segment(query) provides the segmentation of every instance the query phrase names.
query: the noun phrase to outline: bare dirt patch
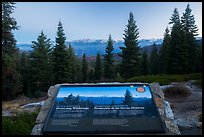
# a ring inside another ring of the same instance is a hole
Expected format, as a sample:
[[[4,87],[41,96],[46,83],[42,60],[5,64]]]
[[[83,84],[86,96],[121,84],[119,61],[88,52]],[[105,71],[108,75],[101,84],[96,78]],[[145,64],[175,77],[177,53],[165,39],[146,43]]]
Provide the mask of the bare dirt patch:
[[[202,89],[199,87],[195,85],[192,85],[192,81],[188,81],[188,82],[179,83],[175,83],[175,85],[178,85],[183,86],[189,89],[190,92],[191,93],[186,96],[179,96],[175,97],[169,96],[165,96],[165,99],[169,102],[174,113],[174,117],[176,122],[177,122],[179,128],[182,135],[202,135],[202,121],[200,121],[200,116],[202,113]]]
[[[27,109],[22,109],[22,106],[26,104],[31,103],[42,101],[46,99],[47,98],[46,96],[37,98],[29,98],[25,96],[21,96],[13,100],[9,101],[2,101],[2,116],[14,116],[19,114],[20,113],[26,112],[30,112],[30,113],[35,111],[39,111],[40,109],[39,105],[38,107],[35,107]]]

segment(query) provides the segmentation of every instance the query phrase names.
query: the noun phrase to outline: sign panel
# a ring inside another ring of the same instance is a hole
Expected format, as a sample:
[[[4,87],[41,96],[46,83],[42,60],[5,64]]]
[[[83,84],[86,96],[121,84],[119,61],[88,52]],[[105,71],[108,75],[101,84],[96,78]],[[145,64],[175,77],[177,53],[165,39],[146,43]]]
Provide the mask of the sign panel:
[[[127,85],[121,84],[123,85],[81,85],[61,86],[59,90],[53,106],[51,109],[44,126],[43,131],[44,134],[55,134],[78,133],[104,133],[102,134],[111,133],[163,133],[165,132],[163,123],[162,122],[156,106],[150,89],[148,85],[144,85],[132,84]]]

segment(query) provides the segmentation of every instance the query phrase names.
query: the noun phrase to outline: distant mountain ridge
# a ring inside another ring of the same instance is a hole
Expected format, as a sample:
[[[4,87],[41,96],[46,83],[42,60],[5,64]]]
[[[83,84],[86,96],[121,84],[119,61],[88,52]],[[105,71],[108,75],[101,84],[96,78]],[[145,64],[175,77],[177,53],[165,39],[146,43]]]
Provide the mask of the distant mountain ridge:
[[[107,44],[107,40],[100,39],[96,40],[87,39],[84,39],[80,40],[76,40],[69,42],[66,41],[66,46],[69,46],[71,43],[71,45],[74,49],[75,50],[75,54],[80,57],[85,53],[88,56],[96,56],[98,52],[99,53],[102,55],[106,54],[105,53],[105,49]],[[142,52],[145,48],[148,53],[149,53],[154,42],[157,46],[158,44],[158,48],[159,50],[162,44],[163,40],[164,39],[142,39],[140,40],[139,41],[139,45],[142,49]],[[114,41],[114,48],[113,53],[120,53],[121,51],[120,47],[124,46],[124,41],[120,40],[116,41]],[[32,50],[31,46],[33,45],[31,44],[21,43],[23,44],[17,44],[17,47],[22,51],[27,51],[27,52]],[[197,41],[201,41],[201,42],[197,42],[202,44],[202,38],[203,37],[199,37],[198,36]],[[51,41],[52,45],[52,48],[55,44],[55,42],[53,41]]]

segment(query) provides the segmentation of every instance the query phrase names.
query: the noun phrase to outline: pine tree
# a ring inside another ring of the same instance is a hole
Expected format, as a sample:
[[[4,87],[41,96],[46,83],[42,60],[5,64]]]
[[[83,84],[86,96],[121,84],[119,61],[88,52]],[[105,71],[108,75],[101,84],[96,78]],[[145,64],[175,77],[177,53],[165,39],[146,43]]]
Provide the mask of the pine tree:
[[[42,92],[46,93],[48,89],[52,84],[53,79],[52,74],[53,74],[52,71],[51,52],[51,44],[50,39],[48,39],[46,35],[42,31],[39,36],[38,35],[37,41],[32,41],[32,47],[33,49],[30,54],[29,69],[30,74],[29,75],[29,84],[30,92],[33,93],[34,96],[40,96]]]
[[[28,93],[29,87],[28,89],[29,81],[28,83],[29,76],[28,78],[29,70],[28,66],[29,62],[29,57],[28,53],[24,52],[21,53],[20,69],[21,76],[22,90],[23,94],[28,95],[29,91]]]
[[[76,82],[80,83],[81,81],[82,83],[82,64],[77,58],[76,65]]]
[[[148,73],[148,58],[147,53],[145,50],[142,54],[142,59],[141,63],[142,75],[147,75]]]
[[[168,50],[167,59],[167,73],[176,74],[182,74],[187,72],[188,66],[187,59],[188,54],[187,53],[186,40],[183,29],[182,28],[180,20],[179,15],[177,8],[175,8],[171,18],[169,24],[172,24],[171,36],[171,40],[170,45],[167,50]]]
[[[106,53],[104,59],[104,76],[105,78],[109,78],[109,79],[113,78],[114,74],[113,75],[114,71],[113,64],[114,60],[113,59],[113,55],[112,51],[114,50],[113,43],[114,43],[111,37],[111,35],[109,35],[108,43],[107,44],[106,49]]]
[[[190,5],[188,4],[182,17],[181,16],[181,21],[183,29],[185,33],[186,41],[187,41],[186,44],[188,55],[188,60],[187,58],[188,64],[188,71],[186,72],[191,73],[195,71],[196,61],[195,63],[196,57],[195,59],[196,49],[195,36],[199,35],[198,34],[198,29],[196,25],[195,26],[195,21],[194,14],[193,16],[191,12],[192,10],[190,9]]]
[[[125,30],[124,37],[124,43],[125,47],[120,47],[121,51],[122,49],[122,53],[120,56],[122,57],[121,70],[120,68],[121,73],[124,78],[128,78],[134,76],[140,75],[141,73],[141,63],[140,52],[140,48],[138,45],[139,42],[138,41],[139,34],[137,26],[132,12],[130,12],[129,17],[128,23]]]
[[[21,93],[21,82],[20,84],[21,79],[20,70],[19,72],[18,63],[20,62],[19,57],[19,51],[16,46],[16,41],[12,32],[12,30],[14,30],[18,29],[17,23],[16,21],[11,15],[14,11],[15,6],[14,8],[15,3],[13,2],[2,2],[2,99],[5,100],[11,99],[15,97],[20,91]]]
[[[67,49],[68,59],[68,82],[76,82],[76,78],[77,80],[76,75],[77,71],[76,70],[76,66],[77,62],[76,57],[74,51],[74,50],[71,45],[72,44],[69,44],[69,48]]]
[[[185,10],[185,14],[184,12],[183,15],[181,18],[182,25],[186,33],[188,33],[194,36],[197,36],[198,34],[198,29],[195,23],[195,20],[194,15],[191,14],[192,9],[191,11],[190,6],[189,4],[188,4]]]
[[[125,105],[132,106],[134,102],[134,100],[133,100],[131,92],[128,90],[126,90],[126,92],[124,96],[125,97],[122,104]]]
[[[89,77],[89,81],[94,81],[95,79],[95,73],[93,68],[91,68],[88,75]]]
[[[69,81],[69,75],[68,68],[69,64],[68,60],[65,41],[66,39],[64,32],[64,30],[61,22],[59,22],[57,31],[56,44],[54,47],[53,52],[53,70],[55,75],[54,76],[54,80],[55,84],[60,83],[70,82]]]
[[[164,37],[161,49],[160,50],[160,63],[161,73],[166,73],[167,71],[167,57],[168,51],[167,50],[170,45],[171,37],[169,33],[169,31],[168,26],[165,30]]]
[[[86,60],[86,56],[87,55],[83,54],[82,61],[82,81],[85,82],[87,81],[88,69],[88,64]]]
[[[100,53],[98,53],[96,58],[95,69],[95,78],[96,80],[100,80],[102,76],[102,66]]]
[[[157,48],[155,42],[153,45],[152,51],[150,57],[149,68],[148,66],[149,70],[149,73],[152,74],[158,74],[160,70],[159,65],[159,56]]]
[[[202,45],[197,45],[196,52],[197,53],[195,59],[196,57],[195,62],[196,65],[195,66],[195,72],[200,73],[202,73]]]

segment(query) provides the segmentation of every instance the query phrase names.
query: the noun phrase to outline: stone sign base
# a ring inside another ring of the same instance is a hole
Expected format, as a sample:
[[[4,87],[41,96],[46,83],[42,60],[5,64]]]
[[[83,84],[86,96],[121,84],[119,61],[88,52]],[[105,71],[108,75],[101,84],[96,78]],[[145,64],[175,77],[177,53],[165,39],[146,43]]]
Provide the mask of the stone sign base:
[[[157,83],[153,83],[149,84],[154,97],[154,99],[158,108],[162,120],[165,124],[165,131],[166,131],[165,135],[180,135],[180,132],[178,127],[176,123],[175,122],[173,113],[171,108],[168,102],[166,101],[165,101],[163,92],[161,89],[159,84]],[[42,130],[47,116],[57,94],[58,88],[60,88],[61,85],[70,85],[67,83],[63,83],[65,84],[58,84],[54,86],[51,86],[48,91],[48,97],[41,108],[41,110],[36,119],[36,124],[33,128],[31,134],[32,135],[42,135]],[[85,83],[83,84],[87,84],[89,83]],[[122,84],[121,82],[120,84]]]

